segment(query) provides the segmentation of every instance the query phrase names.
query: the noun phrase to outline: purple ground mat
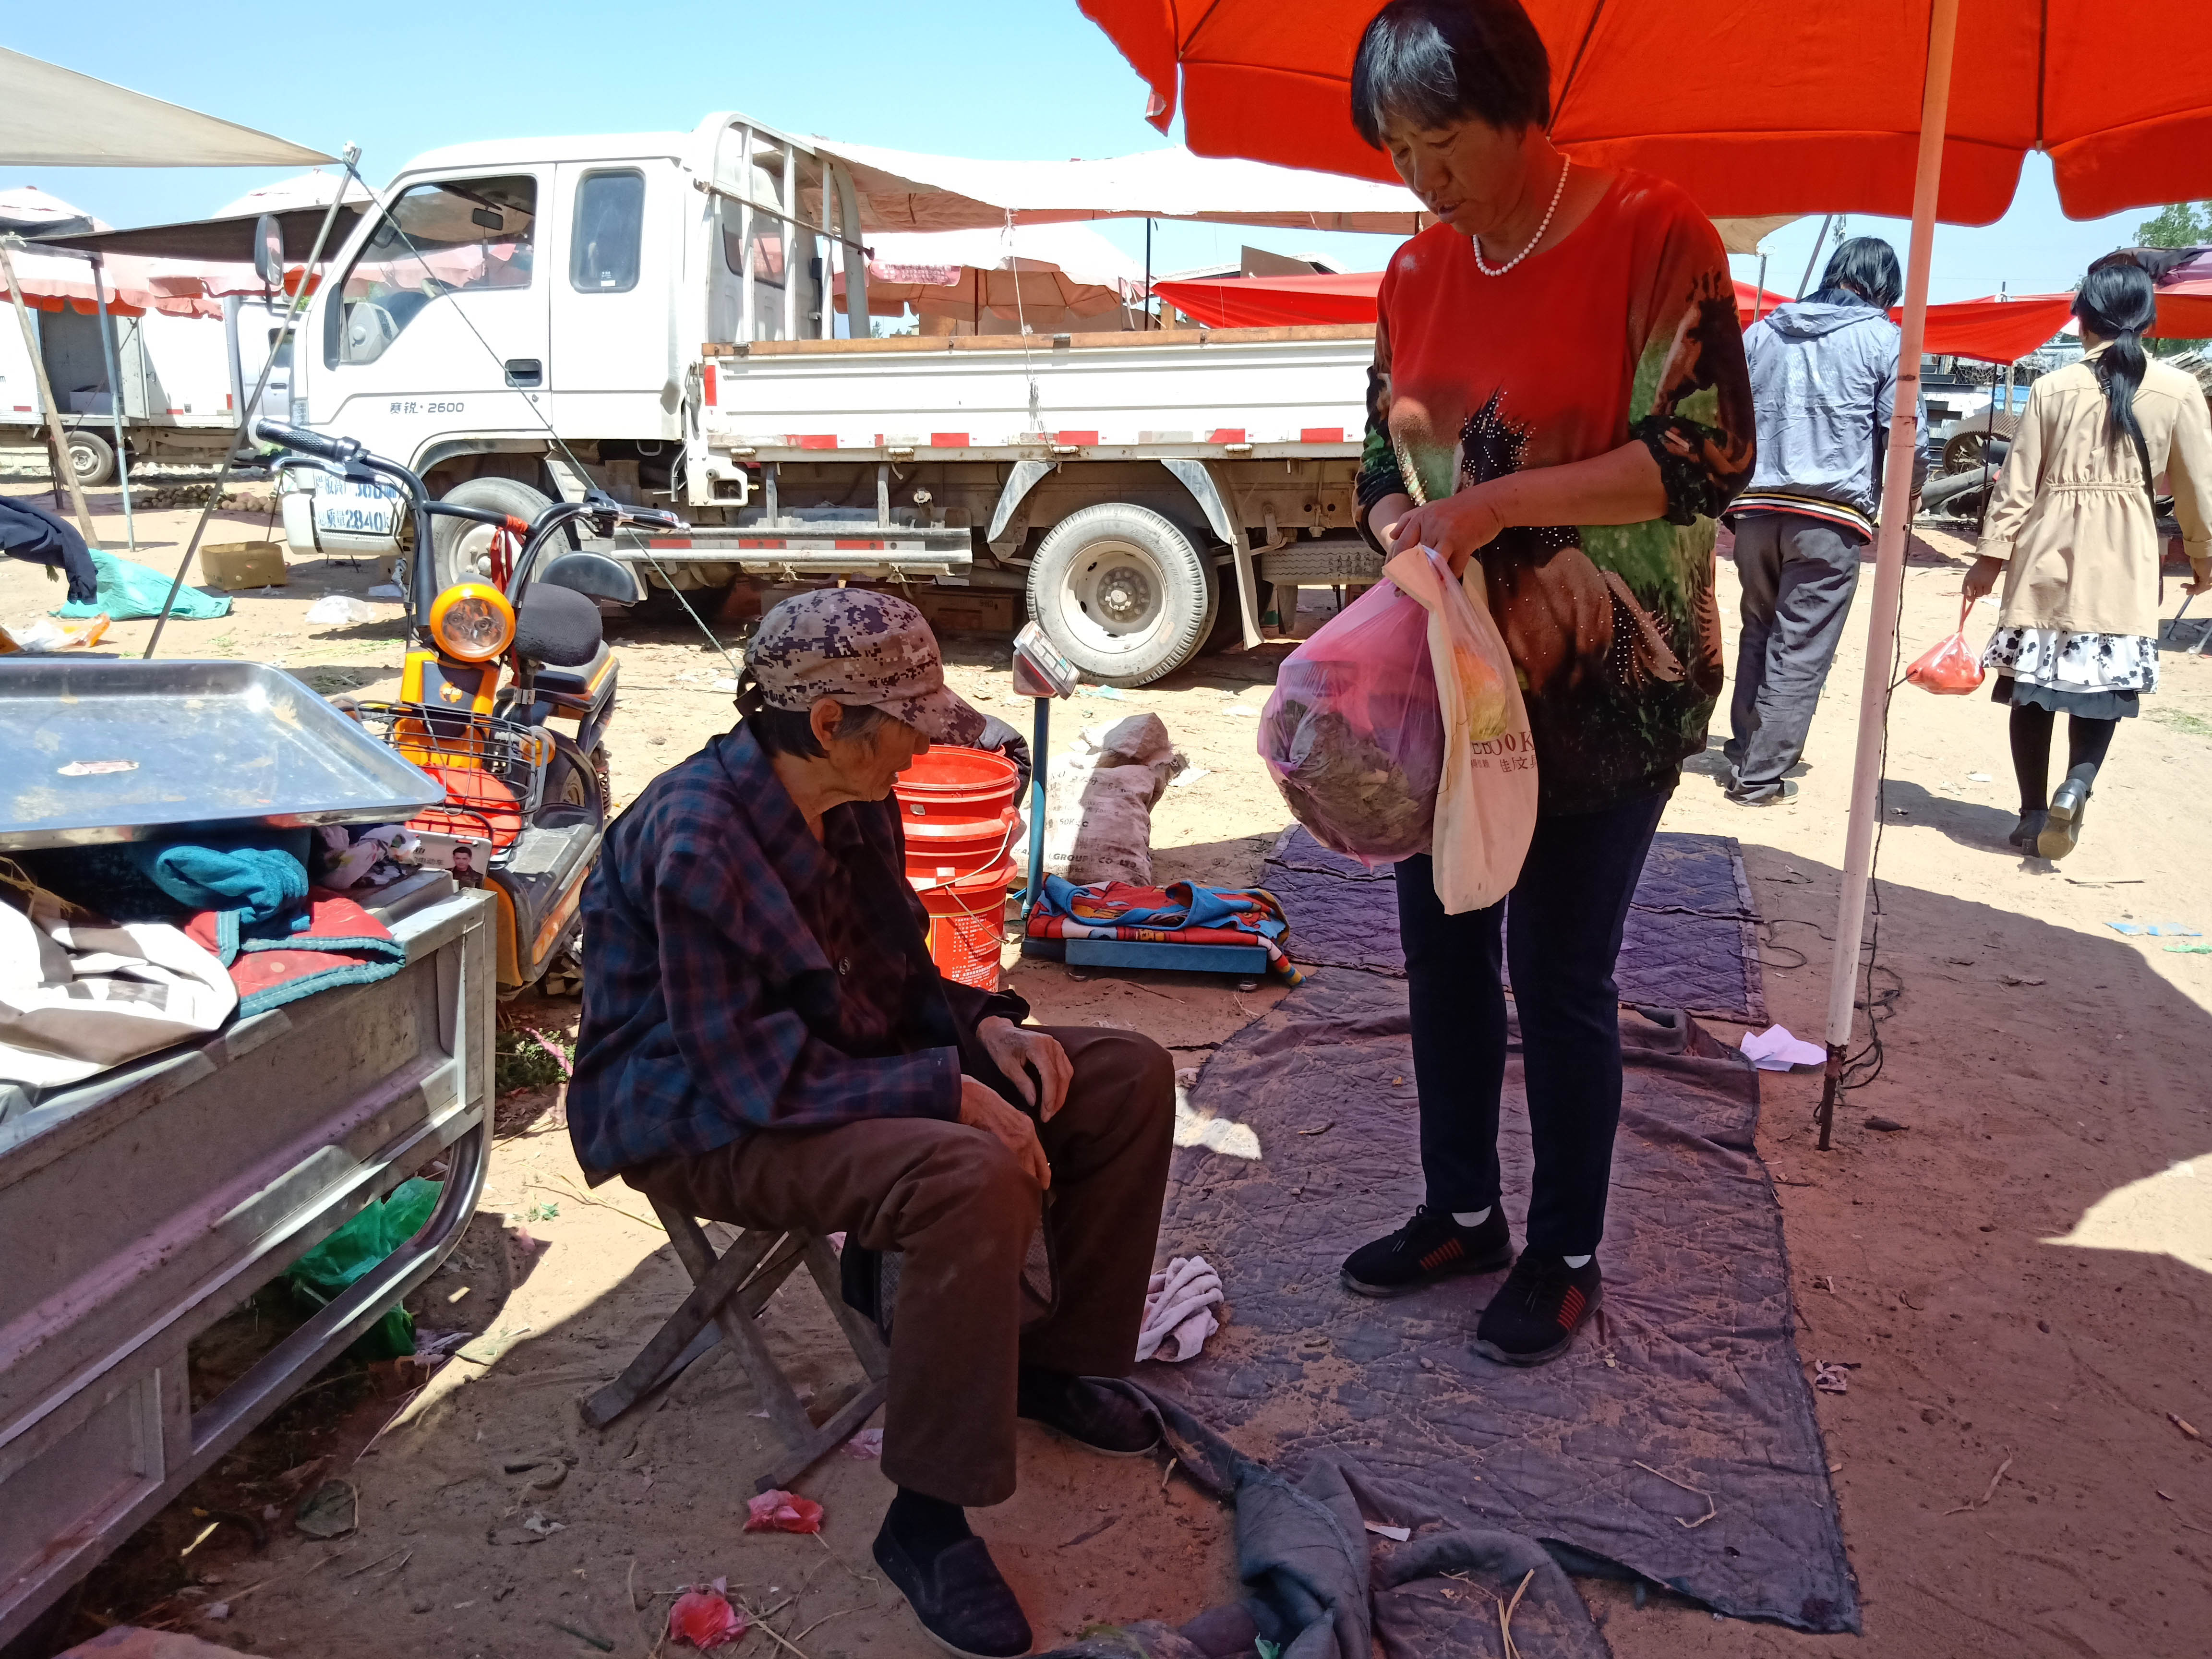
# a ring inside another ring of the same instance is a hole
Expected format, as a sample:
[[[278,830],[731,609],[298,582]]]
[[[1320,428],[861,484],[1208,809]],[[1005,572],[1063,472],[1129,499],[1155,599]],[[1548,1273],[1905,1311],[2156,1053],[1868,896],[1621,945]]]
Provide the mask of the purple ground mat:
[[[1248,1124],[1262,1147],[1256,1163],[1188,1148],[1177,1152],[1161,1241],[1164,1254],[1203,1254],[1223,1274],[1232,1316],[1200,1356],[1181,1367],[1146,1366],[1143,1380],[1289,1478],[1317,1455],[1354,1462],[1370,1480],[1419,1496],[1421,1526],[1511,1532],[1632,1571],[1724,1613],[1823,1632],[1856,1631],[1859,1611],[1809,1390],[1794,1341],[1779,1206],[1753,1146],[1759,1091],[1750,1066],[1687,1018],[1670,1028],[1624,1012],[1626,1084],[1605,1245],[1603,1312],[1559,1361],[1525,1371],[1479,1359],[1468,1346],[1477,1316],[1503,1276],[1458,1279],[1390,1302],[1354,1297],[1338,1283],[1348,1252],[1401,1224],[1422,1197],[1403,981],[1376,974],[1323,969],[1214,1054],[1190,1095],[1196,1110]],[[1508,1212],[1519,1236],[1529,1160],[1518,1042],[1508,1066],[1502,1152]],[[1442,1635],[1390,1644],[1393,1658],[1491,1650]],[[1447,1631],[1460,1611],[1441,1600],[1429,1610]]]
[[[1656,836],[1630,913],[1616,975],[1621,1000],[1634,1006],[1682,1008],[1699,1016],[1763,1026],[1768,1022],[1756,951],[1758,918],[1737,842],[1725,836],[1664,833]],[[1260,884],[1282,901],[1291,924],[1290,955],[1299,966],[1345,967],[1392,975],[1403,975],[1391,867],[1374,870],[1319,844],[1300,826],[1279,838],[1263,866]]]

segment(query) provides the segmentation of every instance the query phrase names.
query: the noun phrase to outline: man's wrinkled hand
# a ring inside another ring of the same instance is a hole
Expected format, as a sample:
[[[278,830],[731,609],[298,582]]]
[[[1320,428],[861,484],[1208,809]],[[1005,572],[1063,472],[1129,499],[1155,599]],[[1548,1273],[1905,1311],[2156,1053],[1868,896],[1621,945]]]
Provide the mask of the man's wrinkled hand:
[[[1050,1121],[1064,1104],[1073,1075],[1072,1064],[1060,1043],[1045,1033],[995,1016],[981,1022],[976,1035],[988,1056],[1028,1104],[1037,1109],[1040,1121]],[[1032,1068],[1043,1090],[1042,1100],[1030,1074]]]
[[[997,1137],[1020,1165],[1042,1188],[1050,1187],[1052,1172],[1030,1117],[1004,1100],[995,1091],[973,1077],[963,1075],[961,1079],[960,1123],[985,1130]]]

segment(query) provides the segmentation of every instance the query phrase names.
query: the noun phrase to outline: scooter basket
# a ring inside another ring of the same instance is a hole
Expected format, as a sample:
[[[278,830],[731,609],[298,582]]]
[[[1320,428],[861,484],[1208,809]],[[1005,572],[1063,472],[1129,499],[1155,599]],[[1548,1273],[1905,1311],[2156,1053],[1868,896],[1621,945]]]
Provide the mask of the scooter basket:
[[[346,710],[366,731],[445,785],[447,802],[417,815],[410,826],[443,834],[487,839],[502,854],[541,803],[544,772],[551,756],[551,741],[542,731],[497,716],[459,713],[421,703],[353,702]]]

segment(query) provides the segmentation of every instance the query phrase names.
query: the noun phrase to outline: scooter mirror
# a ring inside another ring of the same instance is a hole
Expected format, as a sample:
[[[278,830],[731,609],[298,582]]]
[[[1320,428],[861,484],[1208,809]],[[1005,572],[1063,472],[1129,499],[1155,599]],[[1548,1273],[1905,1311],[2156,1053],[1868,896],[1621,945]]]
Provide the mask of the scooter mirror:
[[[254,233],[254,268],[258,278],[266,287],[279,288],[283,284],[285,260],[282,227],[274,215],[262,214],[257,220]]]

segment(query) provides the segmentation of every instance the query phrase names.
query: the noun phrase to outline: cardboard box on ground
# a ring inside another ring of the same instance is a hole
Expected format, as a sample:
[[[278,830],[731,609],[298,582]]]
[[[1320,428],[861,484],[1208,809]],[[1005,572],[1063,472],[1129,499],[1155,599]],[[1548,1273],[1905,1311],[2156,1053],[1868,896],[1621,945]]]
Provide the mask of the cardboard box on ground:
[[[1143,713],[1107,726],[1085,728],[1071,752],[1051,764],[1047,779],[1045,868],[1079,886],[1115,880],[1144,887],[1152,884],[1150,813],[1175,775],[1187,765],[1158,714]]]

